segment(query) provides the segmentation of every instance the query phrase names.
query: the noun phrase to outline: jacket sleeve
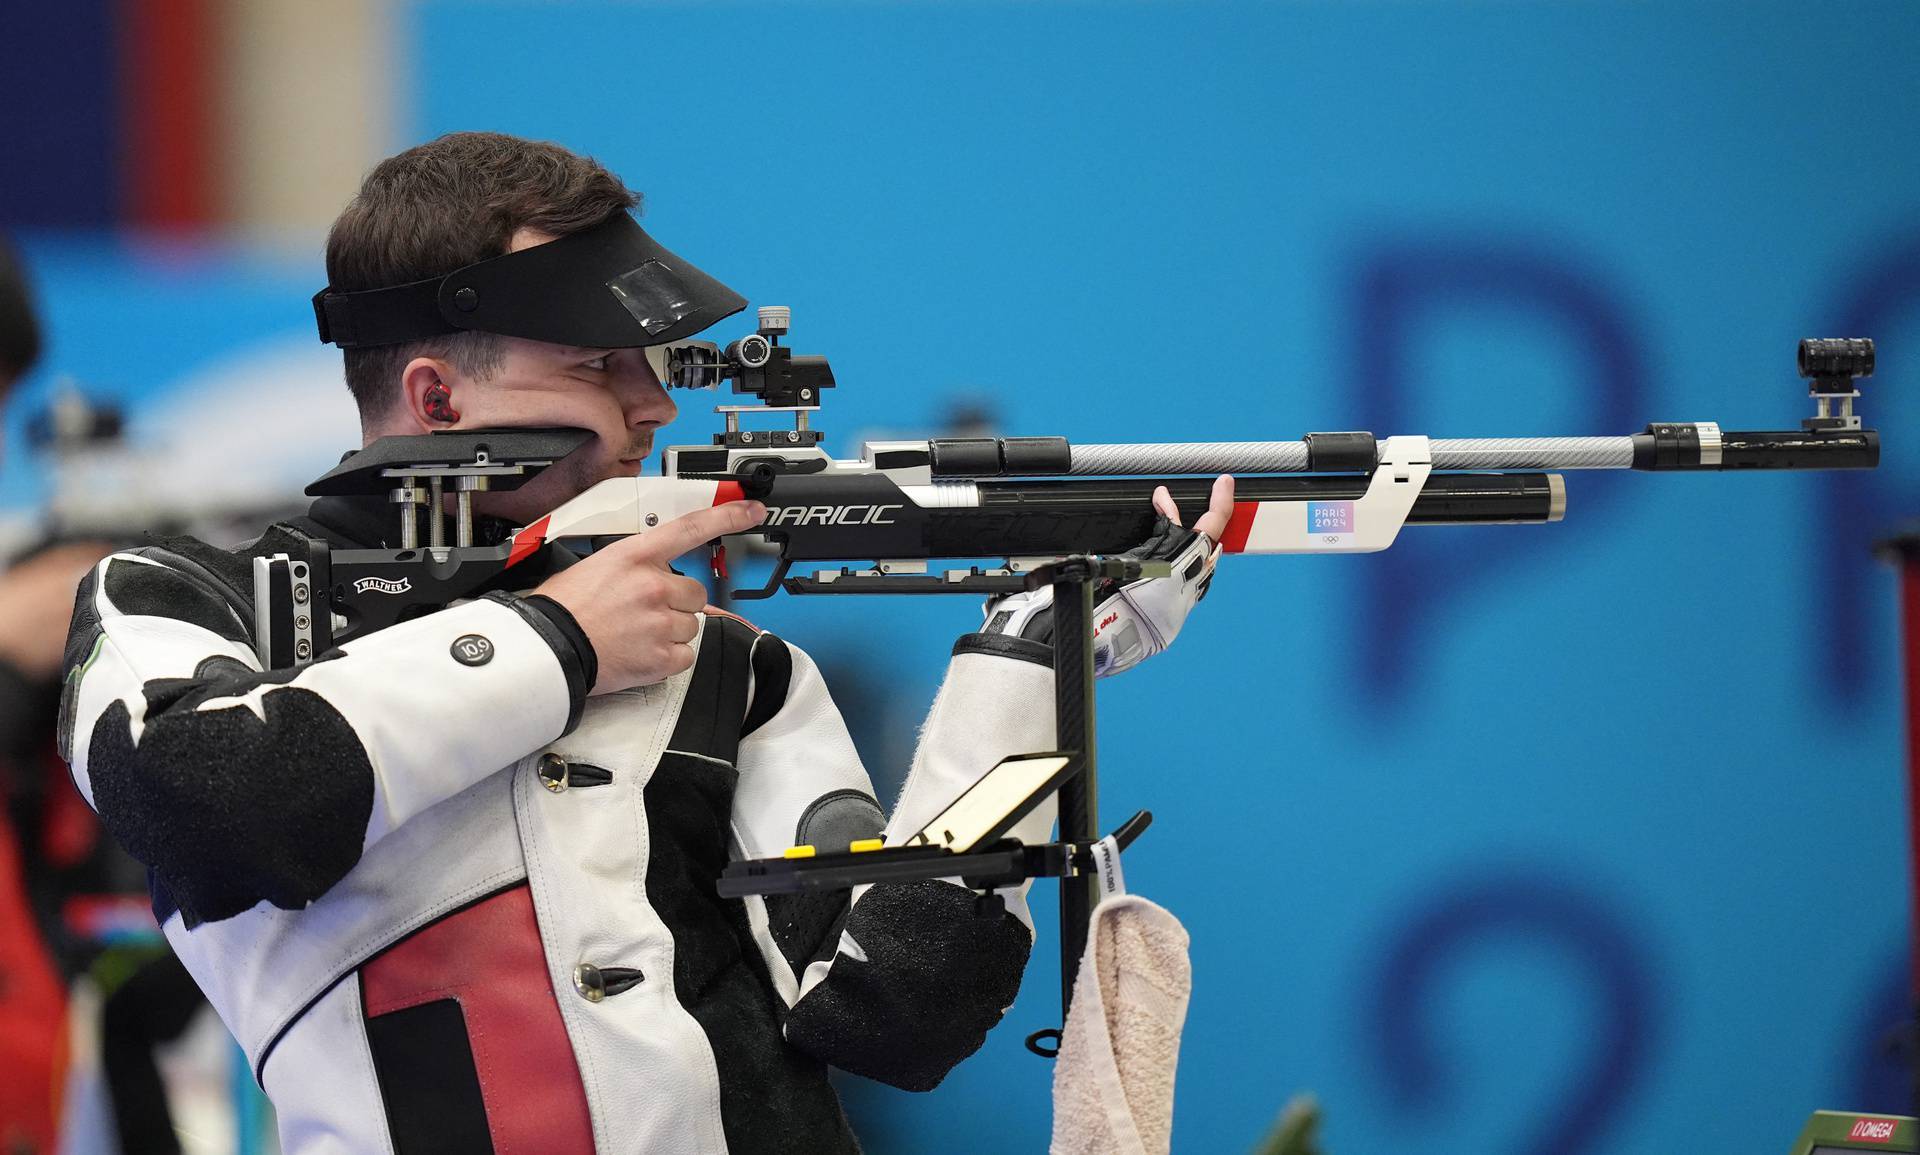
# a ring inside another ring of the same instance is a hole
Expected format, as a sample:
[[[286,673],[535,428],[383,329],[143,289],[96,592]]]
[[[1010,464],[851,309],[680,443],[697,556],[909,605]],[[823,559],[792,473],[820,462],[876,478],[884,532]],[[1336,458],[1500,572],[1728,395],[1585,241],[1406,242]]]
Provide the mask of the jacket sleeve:
[[[263,670],[250,645],[250,608],[223,578],[179,553],[152,547],[111,555],[81,584],[68,644],[59,734],[77,785],[111,832],[155,877],[156,914],[176,906],[190,926],[233,916],[261,902],[296,910],[322,895],[354,866],[366,848],[423,811],[554,739],[574,720],[592,682],[583,657],[549,611],[504,593],[423,616],[346,644],[297,669]]]
[[[1014,1000],[1034,939],[1023,886],[1006,889],[1004,910],[978,907],[973,893],[949,880],[858,887],[852,892],[748,899],[749,920],[787,1012],[787,1042],[842,1069],[909,1090],[929,1090],[978,1047]],[[791,844],[841,850],[852,839],[909,836],[1005,755],[1053,747],[1052,678],[1047,648],[1021,639],[962,637],[924,729],[895,817],[885,825],[845,728],[811,659],[781,642],[771,658],[760,654],[772,636],[756,647],[754,710],[763,715],[741,742],[734,816],[735,837],[741,857],[777,856]],[[1051,803],[1023,822],[1016,836],[1041,839],[1054,819]],[[768,714],[769,679],[779,684],[778,709]]]

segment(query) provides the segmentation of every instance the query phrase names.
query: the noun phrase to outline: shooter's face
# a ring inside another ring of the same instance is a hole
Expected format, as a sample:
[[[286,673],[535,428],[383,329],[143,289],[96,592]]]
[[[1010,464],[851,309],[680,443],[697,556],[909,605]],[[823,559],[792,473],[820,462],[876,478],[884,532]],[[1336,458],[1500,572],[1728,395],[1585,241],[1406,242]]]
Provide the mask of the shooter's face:
[[[593,350],[509,338],[503,363],[496,373],[472,387],[452,391],[460,419],[456,428],[570,427],[592,431],[594,439],[544,471],[519,490],[490,495],[480,506],[485,512],[526,524],[600,481],[640,473],[642,459],[652,450],[654,431],[674,418],[678,408],[659,383],[641,349]]]
[[[475,504],[483,512],[526,525],[591,486],[612,477],[636,475],[652,446],[654,431],[674,418],[678,409],[657,378],[642,349],[588,349],[517,338],[502,338],[505,348],[501,368],[483,380],[453,382],[452,404],[461,417],[453,428],[568,427],[592,431],[594,439],[517,490],[490,494]],[[525,229],[515,234],[511,248],[516,251],[553,238]]]

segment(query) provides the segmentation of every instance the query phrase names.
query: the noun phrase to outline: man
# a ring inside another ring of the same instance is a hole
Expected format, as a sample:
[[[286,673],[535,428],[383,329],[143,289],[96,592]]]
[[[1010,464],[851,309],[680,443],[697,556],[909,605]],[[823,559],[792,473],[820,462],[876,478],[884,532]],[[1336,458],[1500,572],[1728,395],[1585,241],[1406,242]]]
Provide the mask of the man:
[[[712,885],[728,860],[914,831],[1003,756],[1052,746],[1051,685],[1042,603],[1009,602],[998,633],[962,637],[894,815],[886,819],[815,667],[802,651],[731,616],[705,612],[704,587],[668,568],[680,553],[759,524],[765,509],[740,501],[697,512],[575,562],[552,551],[523,564],[531,590],[482,597],[354,640],[300,669],[263,670],[254,655],[248,557],[283,551],[302,534],[343,546],[395,545],[396,516],[385,502],[325,499],[236,555],[183,539],[109,558],[89,576],[75,608],[63,726],[77,781],[109,827],[153,870],[155,906],[170,939],[244,1048],[278,1110],[285,1151],[849,1151],[857,1148],[824,1072],[828,1063],[912,1090],[930,1088],[979,1044],[1014,996],[1033,938],[1022,889],[1008,892],[1005,914],[980,915],[969,891],[945,881],[870,887],[852,896],[719,900]],[[691,335],[744,306],[742,298],[655,244],[627,215],[638,199],[601,166],[556,147],[492,134],[452,134],[377,165],[328,237],[329,288],[315,300],[324,336],[340,345],[367,439],[451,429],[572,426],[594,438],[518,490],[485,495],[486,533],[507,533],[602,479],[637,473],[657,430],[675,415],[646,350]],[[1169,640],[1210,572],[1211,541],[1180,530],[1179,557],[1206,560],[1188,577],[1139,591]],[[1225,485],[1198,530],[1218,532],[1231,501]]]

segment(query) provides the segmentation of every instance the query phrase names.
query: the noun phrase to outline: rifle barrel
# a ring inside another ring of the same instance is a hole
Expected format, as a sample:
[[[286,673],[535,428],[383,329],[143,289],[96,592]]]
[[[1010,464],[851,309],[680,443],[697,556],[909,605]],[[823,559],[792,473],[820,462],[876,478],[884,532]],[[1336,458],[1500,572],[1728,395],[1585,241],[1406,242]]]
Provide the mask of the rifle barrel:
[[[1147,473],[1204,475],[1222,473],[1288,473],[1309,471],[1309,445],[1304,441],[1131,444],[1072,444],[1070,474],[1084,476],[1104,476]],[[1634,460],[1633,438],[1623,437],[1567,437],[1435,439],[1429,443],[1435,470],[1541,469],[1546,470],[1631,468]]]
[[[1581,470],[1614,469],[1669,470],[1873,468],[1878,462],[1878,438],[1875,432],[1721,432],[1717,426],[1701,423],[1656,427],[1659,431],[1626,436],[1433,439],[1429,443],[1434,470]],[[1309,444],[1299,441],[1114,444],[1071,444],[1069,474],[1077,476],[1116,476],[1140,474],[1210,475],[1221,473],[1299,473],[1309,471]]]

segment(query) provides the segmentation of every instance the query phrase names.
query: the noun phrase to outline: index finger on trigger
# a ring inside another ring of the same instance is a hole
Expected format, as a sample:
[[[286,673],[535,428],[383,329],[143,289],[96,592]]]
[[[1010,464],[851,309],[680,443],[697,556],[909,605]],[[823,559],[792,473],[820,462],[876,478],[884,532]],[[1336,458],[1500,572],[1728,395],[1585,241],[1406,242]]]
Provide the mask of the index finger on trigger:
[[[755,501],[733,501],[687,513],[641,535],[639,544],[633,552],[634,560],[666,562],[717,538],[747,530],[762,523],[766,514],[765,506]]]

